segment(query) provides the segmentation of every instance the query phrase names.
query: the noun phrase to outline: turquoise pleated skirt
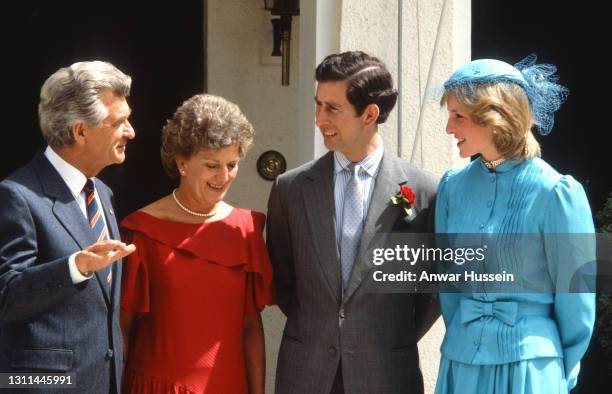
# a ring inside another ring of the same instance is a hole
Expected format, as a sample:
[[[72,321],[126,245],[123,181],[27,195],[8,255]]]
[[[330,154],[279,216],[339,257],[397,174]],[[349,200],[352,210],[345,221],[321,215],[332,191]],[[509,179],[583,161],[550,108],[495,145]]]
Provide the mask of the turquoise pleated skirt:
[[[504,364],[490,365],[472,365],[441,358],[435,392],[437,394],[567,394],[568,390],[564,371],[563,360],[559,358],[540,358]]]

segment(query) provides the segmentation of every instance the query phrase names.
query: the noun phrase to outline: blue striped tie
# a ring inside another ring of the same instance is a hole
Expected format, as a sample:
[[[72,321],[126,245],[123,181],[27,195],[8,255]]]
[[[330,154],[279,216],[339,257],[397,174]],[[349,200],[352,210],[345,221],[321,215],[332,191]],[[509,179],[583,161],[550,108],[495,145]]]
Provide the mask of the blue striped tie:
[[[102,209],[96,197],[94,183],[92,179],[88,178],[83,190],[85,194],[87,212],[88,222],[94,239],[98,242],[109,239],[106,224],[102,215]],[[102,275],[105,280],[107,285],[110,285],[112,278],[111,270],[112,268],[112,264],[110,264],[101,270]]]
[[[342,232],[340,253],[342,278],[342,284],[343,294],[345,294],[352,269],[356,259],[361,236],[363,229],[363,196],[360,185],[359,178],[360,165],[351,162],[346,169],[352,174],[345,188],[344,193],[342,220]]]

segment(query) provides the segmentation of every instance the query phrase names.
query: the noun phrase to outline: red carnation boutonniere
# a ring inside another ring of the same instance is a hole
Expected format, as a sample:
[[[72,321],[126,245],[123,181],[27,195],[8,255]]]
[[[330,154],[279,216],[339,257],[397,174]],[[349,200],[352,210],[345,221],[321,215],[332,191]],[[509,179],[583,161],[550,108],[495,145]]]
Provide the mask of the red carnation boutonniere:
[[[404,182],[399,185],[401,190],[395,195],[391,197],[391,201],[392,201],[394,205],[399,205],[401,204],[404,210],[409,217],[412,213],[412,208],[414,204],[416,197],[416,193]]]

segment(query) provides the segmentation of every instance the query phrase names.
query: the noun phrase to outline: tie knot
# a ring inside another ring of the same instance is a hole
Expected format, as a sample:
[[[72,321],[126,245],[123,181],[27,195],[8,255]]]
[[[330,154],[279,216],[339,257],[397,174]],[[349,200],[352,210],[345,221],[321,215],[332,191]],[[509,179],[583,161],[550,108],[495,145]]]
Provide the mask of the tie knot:
[[[87,193],[92,193],[94,190],[94,183],[92,179],[90,178],[88,178],[83,189],[84,192]]]
[[[358,163],[351,163],[347,166],[347,170],[352,174],[350,175],[357,176],[359,173],[359,171],[361,167]]]

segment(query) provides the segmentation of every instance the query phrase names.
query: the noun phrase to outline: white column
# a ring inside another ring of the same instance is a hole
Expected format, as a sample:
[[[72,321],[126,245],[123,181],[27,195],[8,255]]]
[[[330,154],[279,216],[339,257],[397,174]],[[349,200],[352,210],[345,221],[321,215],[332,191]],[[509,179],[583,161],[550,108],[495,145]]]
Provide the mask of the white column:
[[[298,108],[299,114],[299,154],[302,162],[307,162],[324,154],[327,150],[324,145],[321,135],[315,125],[315,112],[314,97],[316,89],[316,84],[314,73],[317,65],[329,54],[338,52],[339,48],[340,24],[339,26],[341,0],[310,0],[301,2],[300,7],[300,39],[299,44],[300,60],[300,69],[304,71],[300,73],[298,84],[299,104]]]

